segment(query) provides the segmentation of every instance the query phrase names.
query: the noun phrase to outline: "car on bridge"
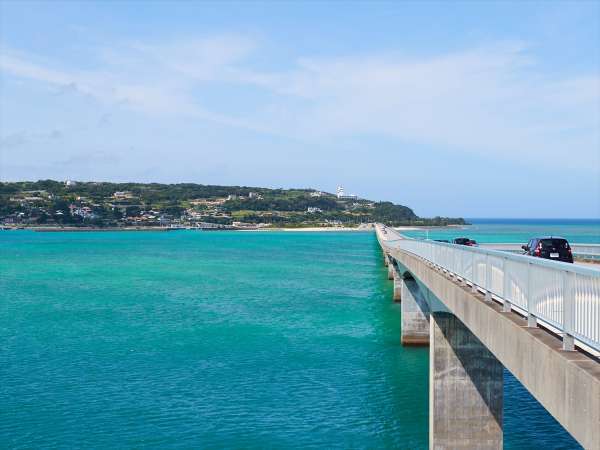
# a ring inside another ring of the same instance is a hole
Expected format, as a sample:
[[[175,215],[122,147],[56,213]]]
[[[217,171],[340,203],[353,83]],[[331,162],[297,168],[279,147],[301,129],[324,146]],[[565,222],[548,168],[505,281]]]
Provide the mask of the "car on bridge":
[[[546,236],[544,237],[531,238],[528,244],[521,246],[526,255],[563,262],[573,263],[573,257],[572,250],[567,240],[561,237]]]
[[[462,237],[460,238],[456,238],[452,240],[452,243],[458,245],[473,246],[477,246],[477,245],[476,241],[473,240],[468,238]]]

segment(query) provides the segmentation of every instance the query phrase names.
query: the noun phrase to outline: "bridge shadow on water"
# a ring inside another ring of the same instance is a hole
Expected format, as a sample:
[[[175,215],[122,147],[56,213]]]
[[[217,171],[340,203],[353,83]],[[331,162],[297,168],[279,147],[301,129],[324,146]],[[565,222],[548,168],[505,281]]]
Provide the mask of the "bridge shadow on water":
[[[577,442],[507,369],[504,369],[504,449],[583,449]]]

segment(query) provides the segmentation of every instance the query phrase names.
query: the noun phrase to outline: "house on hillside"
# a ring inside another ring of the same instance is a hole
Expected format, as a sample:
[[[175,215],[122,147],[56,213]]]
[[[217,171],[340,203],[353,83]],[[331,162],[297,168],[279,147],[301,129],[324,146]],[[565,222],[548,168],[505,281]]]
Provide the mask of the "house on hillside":
[[[118,191],[113,193],[113,198],[118,200],[131,199],[135,197],[132,192],[126,191]]]

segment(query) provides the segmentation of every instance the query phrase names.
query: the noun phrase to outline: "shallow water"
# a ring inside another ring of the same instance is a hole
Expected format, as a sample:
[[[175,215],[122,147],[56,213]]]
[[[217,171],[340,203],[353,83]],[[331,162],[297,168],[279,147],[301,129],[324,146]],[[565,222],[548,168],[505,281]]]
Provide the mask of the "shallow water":
[[[428,349],[400,346],[400,309],[391,300],[391,289],[373,233],[214,233],[187,231],[163,233],[142,232],[35,233],[28,231],[0,232],[0,447],[17,448],[183,448],[312,448],[427,448],[428,436]],[[505,383],[505,448],[576,448],[576,444],[509,373]]]

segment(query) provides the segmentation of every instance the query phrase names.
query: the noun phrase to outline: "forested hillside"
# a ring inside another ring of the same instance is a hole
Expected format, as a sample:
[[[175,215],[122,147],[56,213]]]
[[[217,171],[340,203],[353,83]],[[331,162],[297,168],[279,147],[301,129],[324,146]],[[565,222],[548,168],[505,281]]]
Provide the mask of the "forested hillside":
[[[186,183],[178,184],[86,182],[62,182],[51,180],[32,182],[0,183],[0,220],[6,224],[93,226],[157,225],[206,223],[225,224],[261,224],[265,226],[353,226],[361,223],[382,222],[392,225],[443,225],[464,223],[463,219],[438,217],[431,219],[419,218],[409,207],[388,202],[380,202],[349,196],[341,196],[312,189],[271,189],[258,187],[205,185]]]

